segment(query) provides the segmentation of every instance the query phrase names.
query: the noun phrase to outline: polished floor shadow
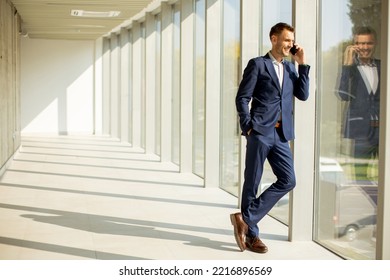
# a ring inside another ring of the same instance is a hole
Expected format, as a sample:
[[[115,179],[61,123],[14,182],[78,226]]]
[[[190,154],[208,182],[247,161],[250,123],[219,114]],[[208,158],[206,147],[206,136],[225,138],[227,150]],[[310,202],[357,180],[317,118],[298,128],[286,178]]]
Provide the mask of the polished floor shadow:
[[[160,162],[156,155],[145,154],[142,150],[108,137],[88,136],[31,136],[22,138],[22,146],[0,180],[0,259],[7,260],[87,259],[176,260],[265,259],[337,259],[339,258],[313,242],[287,242],[287,227],[267,216],[261,223],[262,238],[269,248],[269,253],[261,255],[246,251],[241,253],[235,243],[229,217],[230,213],[237,211],[237,198],[218,188],[204,188],[202,179],[192,174],[180,173],[176,164]]]

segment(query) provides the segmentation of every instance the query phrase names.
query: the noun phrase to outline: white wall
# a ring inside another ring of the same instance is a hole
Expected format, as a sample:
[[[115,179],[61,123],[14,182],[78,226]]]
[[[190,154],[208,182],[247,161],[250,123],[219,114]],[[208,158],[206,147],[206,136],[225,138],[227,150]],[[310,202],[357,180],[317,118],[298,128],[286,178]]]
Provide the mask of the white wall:
[[[21,127],[22,133],[74,134],[91,134],[94,130],[94,55],[95,41],[47,40],[23,38],[21,44]]]

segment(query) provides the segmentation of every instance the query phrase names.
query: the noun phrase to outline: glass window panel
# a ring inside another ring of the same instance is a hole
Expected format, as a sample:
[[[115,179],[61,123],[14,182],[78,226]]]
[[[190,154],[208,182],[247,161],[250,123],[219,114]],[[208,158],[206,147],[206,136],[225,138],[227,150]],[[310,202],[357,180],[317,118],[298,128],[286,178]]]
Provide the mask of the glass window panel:
[[[133,115],[131,111],[132,110],[132,106],[133,86],[132,87],[133,83],[132,77],[133,79],[133,72],[132,74],[133,69],[132,64],[133,66],[133,31],[130,29],[128,32],[128,38],[130,43],[129,46],[129,77],[128,75],[129,81],[129,99],[128,97],[129,103],[129,108],[130,110],[128,119],[129,129],[129,135],[130,143],[133,139],[133,135],[131,127],[133,123]]]
[[[146,55],[145,46],[146,30],[145,23],[143,22],[140,27],[141,37],[141,74],[142,72],[141,79],[142,79],[141,84],[141,109],[142,107],[141,114],[141,140],[140,147],[145,148],[146,139],[145,141],[146,133],[146,85],[145,87],[146,79],[146,58],[145,53]]]
[[[262,0],[262,17],[261,32],[262,32],[260,40],[261,44],[260,45],[261,50],[260,51],[261,54],[267,52],[272,48],[271,43],[269,37],[269,32],[272,26],[279,22],[284,22],[292,25],[292,0]]]
[[[375,0],[360,1],[356,0],[327,0],[320,3],[320,45],[318,69],[318,134],[318,175],[316,187],[315,240],[346,258],[357,259],[374,259],[376,242],[376,202],[378,174],[379,112],[379,84],[380,54],[379,45],[381,1]]]
[[[161,14],[157,14],[155,18],[156,38],[156,90],[155,88],[156,96],[156,120],[155,118],[156,128],[155,151],[157,155],[161,155]]]
[[[269,36],[269,32],[272,26],[279,22],[284,22],[292,25],[292,0],[263,0],[262,5],[262,34],[260,42],[263,42],[260,46],[261,50],[261,55],[265,55],[272,48]],[[283,223],[288,224],[289,209],[289,194],[286,194],[271,210],[269,214]],[[259,191],[263,191],[276,181],[276,178],[267,160],[264,167],[264,171],[260,186]]]
[[[180,158],[180,37],[180,25],[181,21],[180,16],[180,4],[174,4],[173,23],[173,85],[172,108],[172,161],[177,164],[179,164]]]
[[[194,95],[193,137],[193,172],[203,178],[204,174],[205,146],[204,148],[205,140],[205,58],[205,16],[206,18],[205,0],[196,0],[195,3],[195,74]]]
[[[234,101],[237,93],[239,81],[241,77],[239,59],[240,61],[240,41],[241,37],[240,28],[240,0],[225,0],[223,3],[223,59],[222,79],[221,112],[221,127],[220,176],[220,184],[222,188],[237,196],[238,194],[239,141],[240,133],[237,120],[237,114]]]

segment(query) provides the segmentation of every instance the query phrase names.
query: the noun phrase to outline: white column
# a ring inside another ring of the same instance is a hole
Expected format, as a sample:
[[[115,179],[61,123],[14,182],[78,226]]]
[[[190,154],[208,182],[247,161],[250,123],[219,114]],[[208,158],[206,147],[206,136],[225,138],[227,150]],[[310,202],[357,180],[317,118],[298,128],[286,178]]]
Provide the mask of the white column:
[[[181,146],[180,155],[180,172],[192,172],[193,140],[193,135],[192,131],[193,123],[193,100],[194,78],[194,17],[193,0],[182,0],[181,5],[182,22],[181,25],[181,70],[181,123],[180,148]]]
[[[219,170],[220,164],[219,160],[220,148],[220,118],[221,70],[221,25],[222,15],[221,0],[207,0],[206,9],[207,9],[206,16],[206,52],[207,56],[206,67],[206,96],[205,100],[206,106],[206,119],[205,128],[206,132],[205,141],[205,187],[219,187]]]
[[[161,50],[161,121],[161,161],[171,161],[172,155],[172,149],[171,145],[172,139],[172,97],[173,85],[172,81],[173,65],[173,34],[172,11],[172,6],[162,1],[161,6],[162,19]]]
[[[304,47],[307,63],[311,66],[310,73],[310,96],[308,100],[304,102],[295,100],[294,112],[295,132],[296,138],[292,144],[297,182],[296,188],[290,194],[289,240],[312,240],[314,185],[315,149],[315,110],[316,98],[315,94],[316,78],[316,24],[317,10],[316,1],[306,0],[295,0],[293,19],[293,24],[295,28],[295,38],[298,43]]]

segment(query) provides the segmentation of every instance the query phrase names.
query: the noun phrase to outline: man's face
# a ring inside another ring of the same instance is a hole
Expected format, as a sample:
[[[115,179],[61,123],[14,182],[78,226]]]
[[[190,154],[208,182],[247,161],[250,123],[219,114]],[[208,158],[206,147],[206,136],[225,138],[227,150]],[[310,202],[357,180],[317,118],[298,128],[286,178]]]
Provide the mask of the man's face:
[[[357,35],[354,37],[355,45],[357,48],[357,52],[359,56],[359,58],[364,59],[368,59],[372,57],[374,52],[375,44],[375,40],[373,35],[369,34],[366,34],[362,35]]]
[[[273,51],[277,54],[282,57],[286,57],[290,54],[289,52],[294,43],[294,33],[285,29],[286,30],[283,30],[281,34],[277,35],[272,35],[271,39],[272,47]]]

